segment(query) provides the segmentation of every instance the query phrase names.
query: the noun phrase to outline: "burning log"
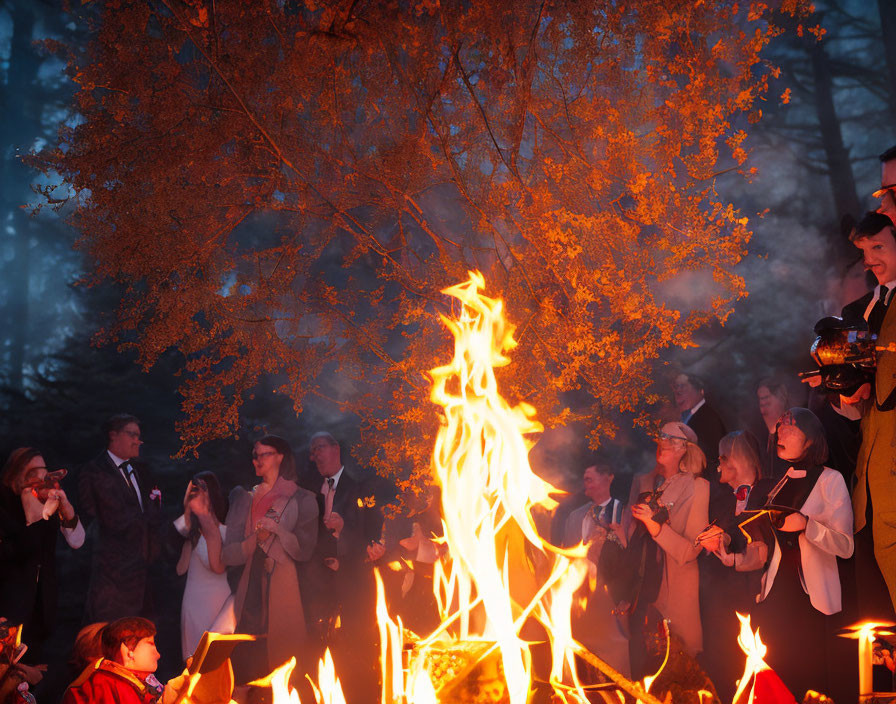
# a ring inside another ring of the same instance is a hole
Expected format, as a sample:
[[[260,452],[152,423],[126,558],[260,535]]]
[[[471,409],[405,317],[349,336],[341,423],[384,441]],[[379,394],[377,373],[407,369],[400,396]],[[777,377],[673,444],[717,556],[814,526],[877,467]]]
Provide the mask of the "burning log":
[[[500,655],[492,643],[480,641],[470,641],[429,648],[421,652],[411,651],[411,660],[422,659],[420,664],[430,675],[437,688],[435,692],[439,704],[509,704],[509,692]]]

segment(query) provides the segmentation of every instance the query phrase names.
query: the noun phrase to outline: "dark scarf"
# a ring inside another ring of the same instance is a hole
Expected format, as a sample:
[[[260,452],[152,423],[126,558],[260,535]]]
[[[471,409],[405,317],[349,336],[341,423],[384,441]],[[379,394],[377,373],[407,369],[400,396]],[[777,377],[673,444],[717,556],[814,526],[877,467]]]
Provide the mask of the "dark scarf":
[[[794,462],[769,495],[768,505],[796,510],[800,510],[808,498],[824,469],[823,463],[827,456],[827,446],[822,425],[818,418],[806,408],[793,408],[788,411],[795,424],[807,438],[807,446],[802,456]],[[805,476],[792,476],[796,474],[801,475]]]

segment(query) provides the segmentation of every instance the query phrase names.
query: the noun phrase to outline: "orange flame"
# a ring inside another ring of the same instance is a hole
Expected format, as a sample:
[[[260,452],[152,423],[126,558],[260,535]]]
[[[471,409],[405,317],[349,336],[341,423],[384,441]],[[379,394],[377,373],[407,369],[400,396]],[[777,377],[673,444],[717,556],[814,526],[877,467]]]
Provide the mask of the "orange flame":
[[[532,473],[527,456],[534,442],[532,435],[543,430],[531,406],[523,402],[512,408],[499,393],[494,369],[510,364],[506,354],[516,346],[512,327],[505,318],[502,301],[482,296],[483,275],[473,271],[468,281],[443,291],[461,302],[457,318],[441,317],[454,337],[453,361],[430,372],[433,381],[431,400],[442,408],[442,423],[435,444],[432,462],[434,478],[442,488],[442,515],[447,556],[434,564],[434,591],[442,621],[435,631],[419,641],[407,663],[403,663],[404,630],[388,613],[382,581],[377,572],[377,616],[381,642],[382,704],[438,704],[438,686],[427,669],[433,649],[458,641],[483,641],[485,655],[499,651],[510,704],[526,704],[532,682],[530,645],[520,634],[525,621],[533,617],[546,628],[552,651],[551,685],[561,701],[588,702],[575,674],[574,653],[584,649],[571,635],[570,612],[574,594],[589,573],[583,545],[566,551],[550,545],[539,537],[531,511],[537,506],[552,510],[557,504],[549,495],[558,490]],[[345,704],[328,650],[321,668],[315,694],[318,704]],[[297,694],[286,692],[297,699],[275,699],[275,704],[298,704]]]
[[[424,647],[451,633],[459,639],[493,641],[500,652],[511,704],[525,704],[532,676],[528,644],[519,635],[526,617],[534,616],[547,627],[553,650],[552,682],[559,682],[566,664],[570,670],[575,645],[568,622],[572,594],[585,577],[584,569],[568,569],[572,559],[583,557],[584,551],[569,551],[563,556],[539,537],[531,512],[535,505],[550,509],[557,505],[549,495],[557,489],[531,472],[527,456],[534,442],[530,436],[543,430],[531,406],[523,402],[512,408],[499,393],[494,370],[511,362],[506,353],[516,347],[512,327],[504,317],[503,302],[480,294],[485,279],[474,271],[467,282],[442,291],[462,303],[457,318],[441,317],[454,337],[454,357],[450,363],[432,370],[431,400],[442,408],[443,417],[433,453],[433,474],[441,487],[444,540],[452,560],[448,571],[436,566],[435,592],[444,624],[424,641]],[[542,572],[549,575],[540,586],[522,557],[531,547],[543,556]]]
[[[267,676],[261,679],[250,682],[249,685],[260,687],[271,687],[275,704],[301,704],[297,691],[289,686],[289,679],[296,665],[296,660],[294,656],[292,658]]]
[[[323,658],[319,661],[318,680],[317,685],[311,680],[311,684],[317,704],[345,704],[345,700],[339,679],[335,672],[335,668],[329,648],[325,652]],[[275,698],[275,704],[281,704]],[[298,702],[298,694],[295,701]]]
[[[747,687],[751,686],[757,673],[768,667],[764,661],[767,649],[760,637],[758,627],[754,632],[751,628],[751,620],[749,615],[745,615],[735,612],[741,624],[740,633],[738,637],[738,644],[747,657],[743,676],[741,677],[732,702],[738,702],[746,691]]]

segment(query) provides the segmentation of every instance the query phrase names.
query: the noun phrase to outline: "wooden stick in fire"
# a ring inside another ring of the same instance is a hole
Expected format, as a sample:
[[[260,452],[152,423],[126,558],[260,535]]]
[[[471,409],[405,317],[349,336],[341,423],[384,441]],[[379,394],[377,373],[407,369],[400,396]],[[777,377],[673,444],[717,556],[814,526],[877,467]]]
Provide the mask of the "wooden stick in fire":
[[[645,704],[665,704],[650,692],[646,692],[640,684],[630,680],[625,677],[601,659],[585,649],[576,652],[580,657],[603,674],[614,684],[620,689],[641,702]]]

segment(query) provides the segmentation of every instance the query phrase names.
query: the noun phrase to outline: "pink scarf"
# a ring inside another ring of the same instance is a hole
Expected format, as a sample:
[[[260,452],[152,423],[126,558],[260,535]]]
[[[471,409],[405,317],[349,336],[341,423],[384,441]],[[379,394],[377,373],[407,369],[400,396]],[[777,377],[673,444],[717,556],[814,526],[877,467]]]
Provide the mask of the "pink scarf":
[[[277,500],[281,498],[287,500],[298,490],[298,486],[293,482],[278,475],[278,478],[268,492],[259,498],[257,498],[253,489],[253,495],[252,506],[250,514],[250,521],[247,527],[248,532],[254,532],[254,528],[258,521],[267,514]]]

